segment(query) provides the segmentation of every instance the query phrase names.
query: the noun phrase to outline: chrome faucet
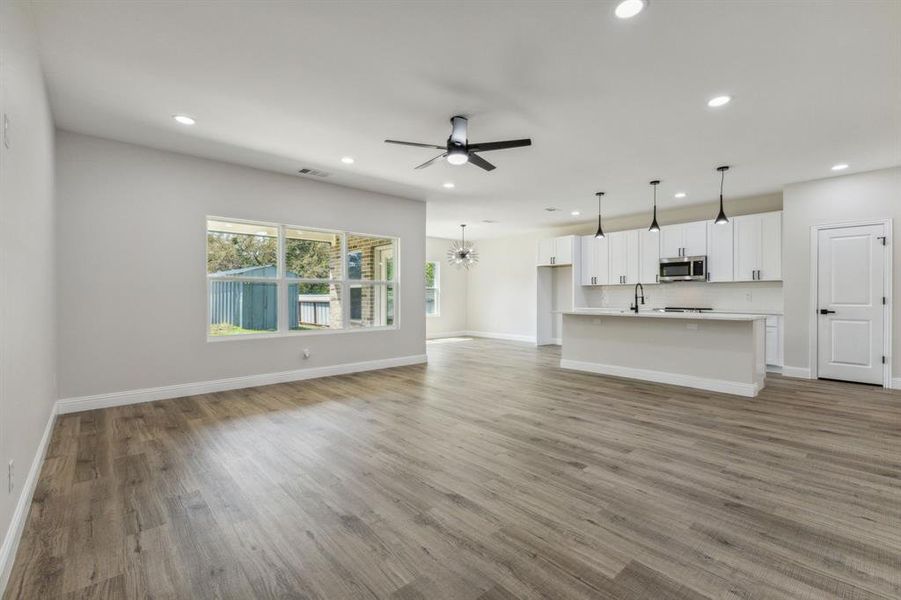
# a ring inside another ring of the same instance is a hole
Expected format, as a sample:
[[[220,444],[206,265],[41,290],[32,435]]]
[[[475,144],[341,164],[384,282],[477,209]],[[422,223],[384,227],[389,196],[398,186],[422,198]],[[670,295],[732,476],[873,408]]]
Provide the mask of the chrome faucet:
[[[638,314],[639,310],[639,299],[640,297],[641,305],[645,304],[645,298],[644,293],[643,286],[640,282],[635,284],[635,294],[634,305],[630,305],[630,310],[631,310]],[[639,287],[641,290],[641,294],[639,297]]]

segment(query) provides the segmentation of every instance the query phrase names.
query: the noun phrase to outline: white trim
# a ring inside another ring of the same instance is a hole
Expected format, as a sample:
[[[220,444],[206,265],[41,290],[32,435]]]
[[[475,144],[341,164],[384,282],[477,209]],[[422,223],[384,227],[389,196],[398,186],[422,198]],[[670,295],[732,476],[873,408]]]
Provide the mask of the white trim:
[[[4,594],[12,568],[16,553],[31,505],[33,496],[46,453],[50,442],[57,415],[57,405],[53,404],[45,429],[26,478],[23,483],[11,520],[0,547],[0,597]]]
[[[252,375],[222,379],[133,390],[61,399],[57,403],[57,413],[63,414],[188,396],[223,391],[354,373],[423,363],[427,363],[427,355],[423,354],[327,366],[272,373]]]
[[[475,337],[496,339],[521,342],[536,343],[536,335],[509,334],[505,333],[469,330],[465,332],[465,335]]]
[[[808,345],[809,357],[808,379],[818,378],[818,268],[818,235],[820,230],[865,226],[882,225],[886,243],[885,247],[883,289],[886,299],[883,318],[883,354],[886,358],[883,374],[883,388],[893,388],[892,367],[892,340],[893,284],[892,280],[893,260],[893,218],[869,219],[813,225],[810,228],[810,257],[809,272],[810,276],[809,299],[809,341]]]
[[[681,374],[604,364],[561,359],[560,368],[581,371],[599,374],[688,387],[749,397],[755,397],[764,386],[764,377],[756,383],[744,383],[699,377]]]
[[[809,368],[786,366],[788,365],[782,367],[782,375],[787,377],[807,379],[812,379],[811,374]]]
[[[469,332],[464,330],[462,331],[441,332],[431,333],[427,333],[426,338],[429,339],[436,339],[456,337],[469,337]]]

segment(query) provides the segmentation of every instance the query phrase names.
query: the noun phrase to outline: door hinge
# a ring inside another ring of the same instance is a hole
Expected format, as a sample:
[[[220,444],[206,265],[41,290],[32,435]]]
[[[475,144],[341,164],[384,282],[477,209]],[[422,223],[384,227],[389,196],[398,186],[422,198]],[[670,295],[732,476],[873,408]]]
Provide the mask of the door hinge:
[[[878,238],[881,242],[883,246],[886,246],[887,244],[886,236],[877,236],[877,240]]]

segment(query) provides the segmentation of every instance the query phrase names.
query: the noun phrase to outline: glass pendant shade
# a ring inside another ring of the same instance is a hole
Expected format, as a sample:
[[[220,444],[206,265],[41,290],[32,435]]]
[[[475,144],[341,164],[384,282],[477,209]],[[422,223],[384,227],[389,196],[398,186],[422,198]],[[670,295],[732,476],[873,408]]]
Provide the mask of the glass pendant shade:
[[[716,169],[721,173],[721,182],[720,199],[719,212],[714,222],[718,225],[727,224],[729,221],[724,211],[723,190],[725,172],[731,167],[728,166],[721,166]]]
[[[653,186],[654,193],[653,198],[653,211],[652,222],[650,226],[648,231],[656,233],[660,231],[660,228],[656,216],[656,192],[657,186],[660,182],[660,180],[654,180],[649,183]]]
[[[595,234],[595,239],[602,239],[606,237],[602,229],[601,220],[601,198],[604,194],[604,192],[597,192],[596,195],[598,199],[598,225],[597,230]]]
[[[461,224],[461,241],[453,241],[447,253],[448,263],[458,268],[466,269],[467,270],[478,262],[479,258],[478,253],[471,242],[465,241],[465,224]]]

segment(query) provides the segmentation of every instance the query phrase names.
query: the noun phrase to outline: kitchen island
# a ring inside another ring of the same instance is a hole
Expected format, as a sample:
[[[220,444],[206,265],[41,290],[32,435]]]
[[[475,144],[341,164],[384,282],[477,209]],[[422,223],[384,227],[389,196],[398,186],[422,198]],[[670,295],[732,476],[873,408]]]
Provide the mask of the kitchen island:
[[[561,362],[562,368],[754,397],[765,384],[765,316],[753,314],[638,312],[604,309],[576,309],[563,312]]]

